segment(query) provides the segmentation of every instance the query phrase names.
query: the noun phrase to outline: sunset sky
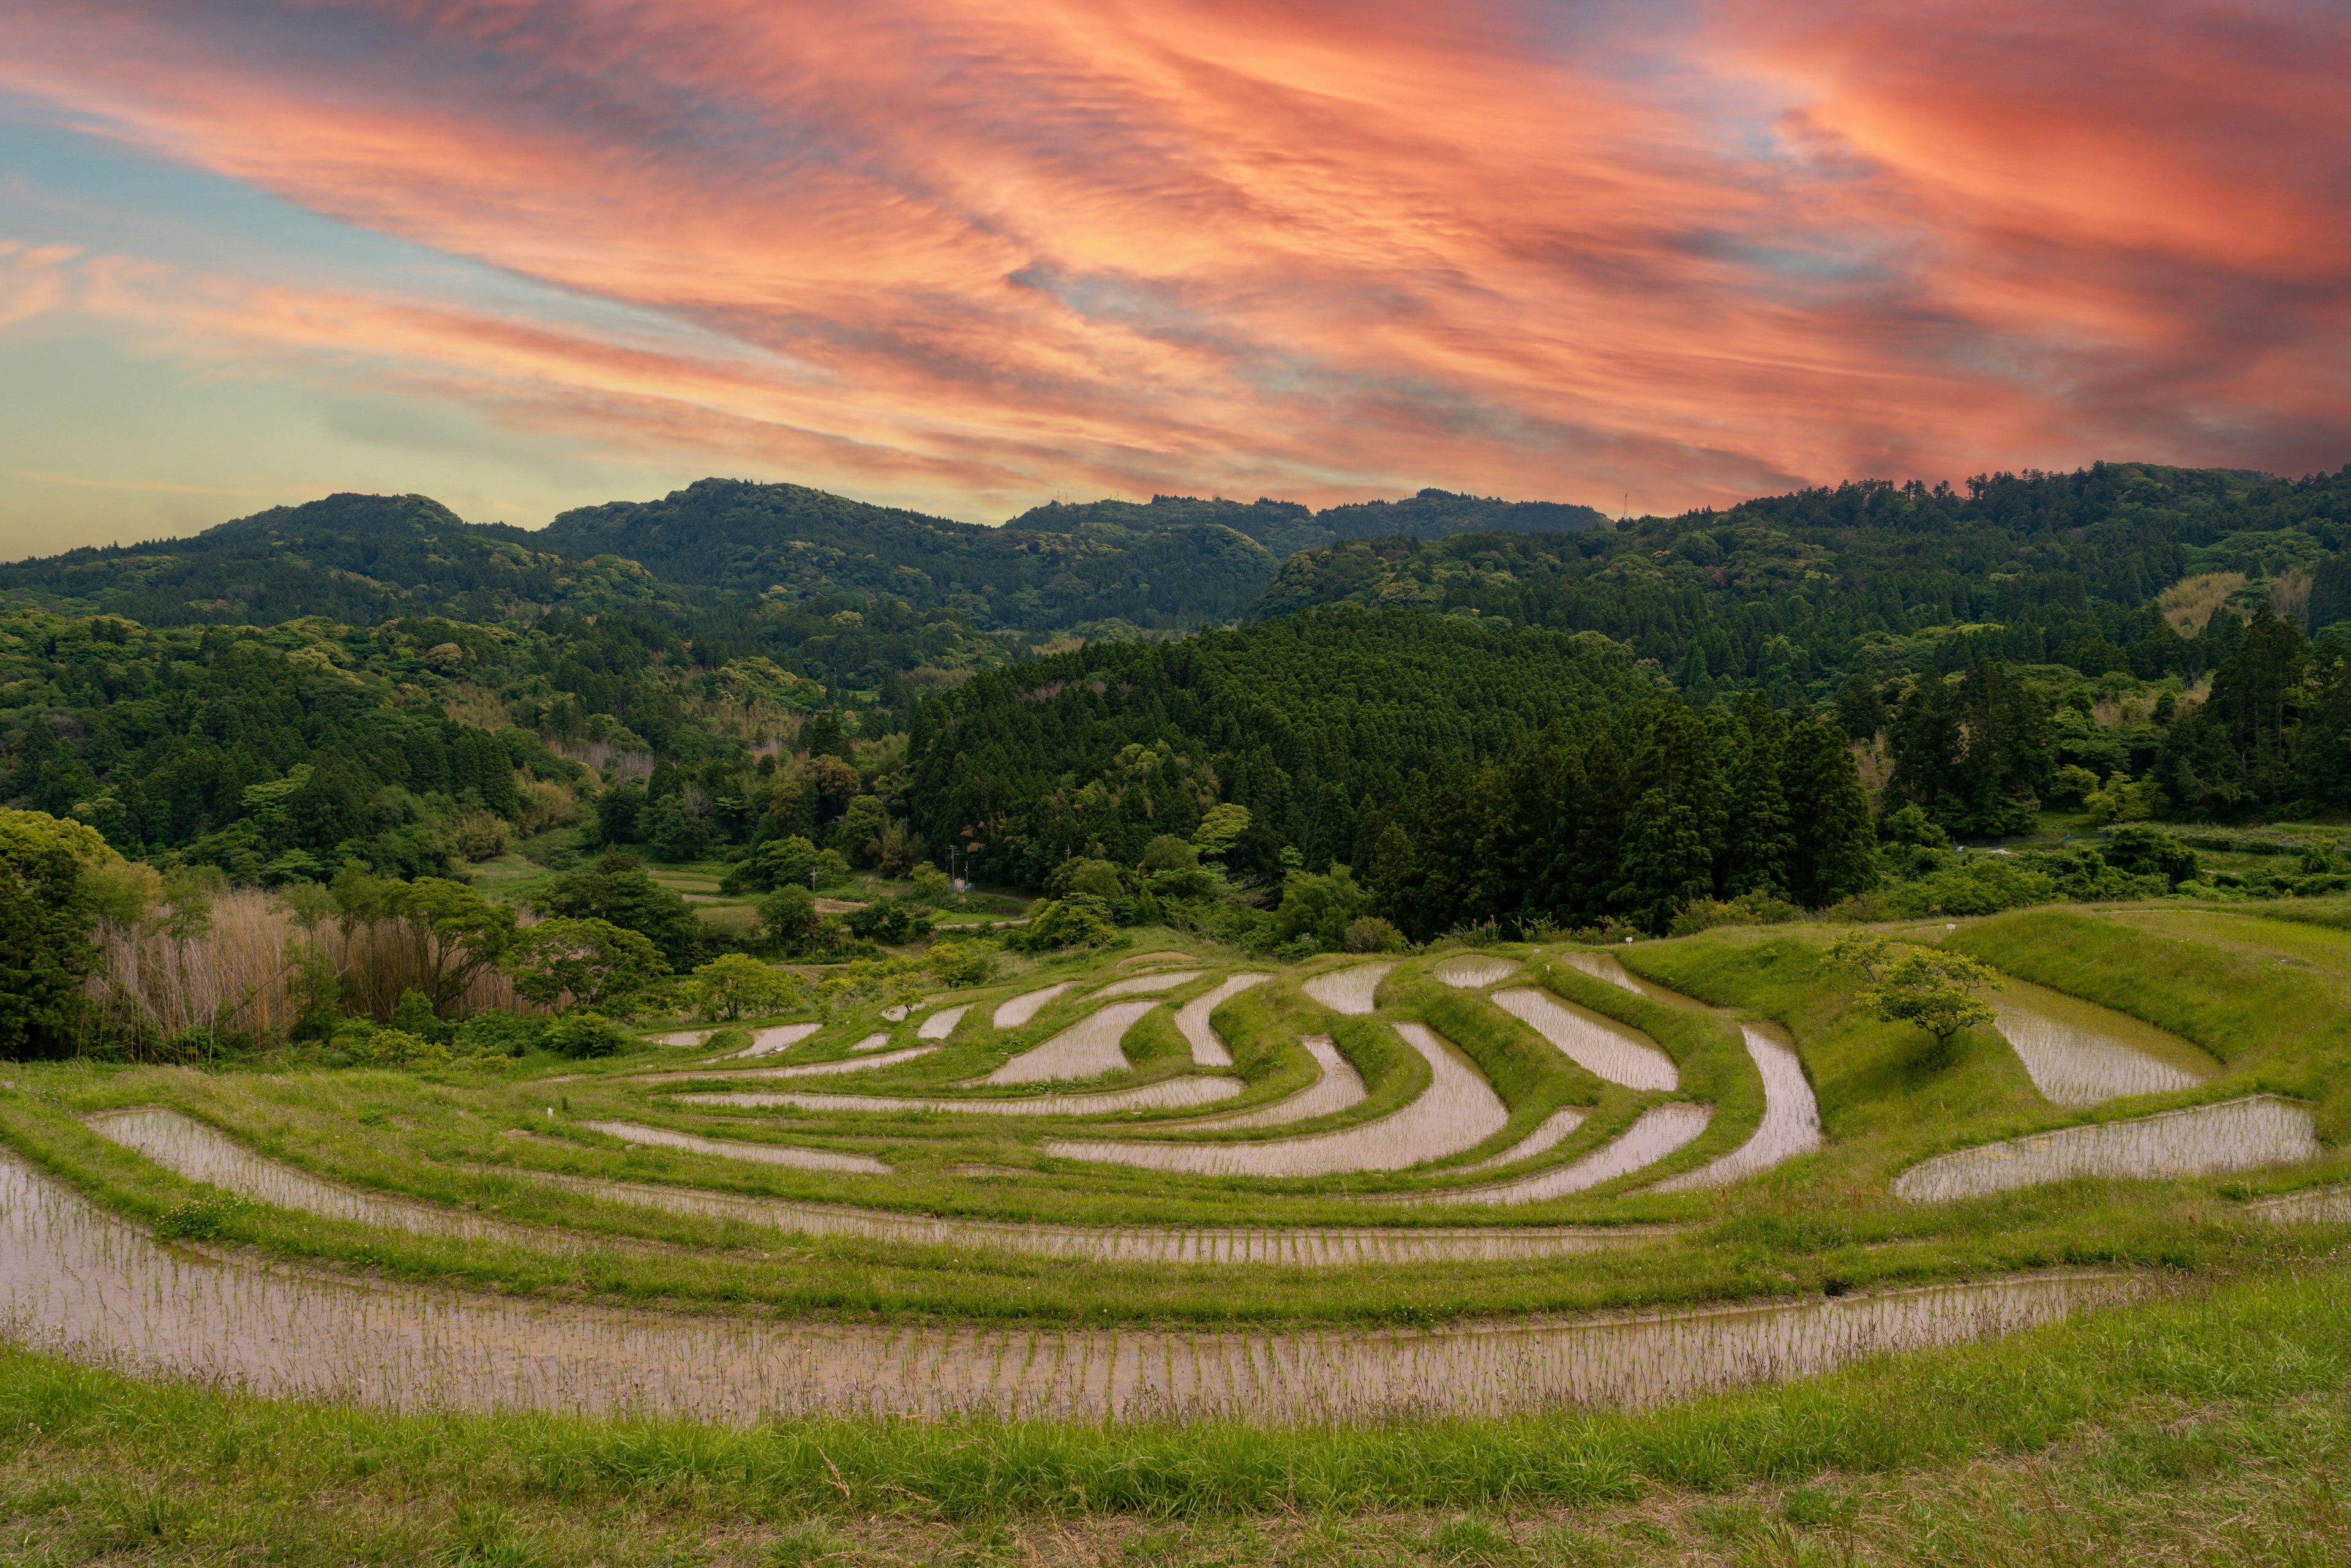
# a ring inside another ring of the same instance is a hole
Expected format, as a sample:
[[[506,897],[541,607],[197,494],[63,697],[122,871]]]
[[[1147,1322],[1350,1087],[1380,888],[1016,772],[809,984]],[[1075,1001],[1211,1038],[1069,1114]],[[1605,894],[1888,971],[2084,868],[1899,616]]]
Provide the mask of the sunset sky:
[[[537,525],[570,505],[653,496],[705,474],[793,481],[986,522],[1049,498],[1181,491],[1328,502],[1440,487],[1659,512],[1858,476],[1938,478],[2114,456],[2309,473],[2351,458],[2351,5],[2328,3],[1673,0],[1656,4],[855,0],[18,0],[0,7],[0,558],[172,533],[339,489],[425,492],[471,518]]]

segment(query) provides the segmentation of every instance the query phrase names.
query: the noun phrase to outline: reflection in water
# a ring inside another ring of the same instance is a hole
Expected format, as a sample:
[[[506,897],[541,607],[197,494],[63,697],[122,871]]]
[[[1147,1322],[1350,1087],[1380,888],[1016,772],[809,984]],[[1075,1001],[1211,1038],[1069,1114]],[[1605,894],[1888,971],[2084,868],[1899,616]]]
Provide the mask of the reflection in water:
[[[1535,1320],[1434,1330],[1208,1332],[1002,1326],[896,1326],[672,1315],[311,1275],[162,1244],[12,1156],[0,1154],[0,1325],[35,1348],[140,1374],[212,1379],[268,1396],[320,1396],[380,1406],[633,1415],[737,1424],[800,1414],[930,1416],[959,1412],[1043,1418],[1224,1417],[1271,1424],[1412,1415],[1495,1416],[1569,1406],[1641,1406],[1742,1384],[1799,1377],[1875,1354],[1981,1338],[2055,1321],[2081,1306],[2128,1300],[2145,1288],[2126,1275],[2056,1275],[1744,1308],[1603,1319]]]
[[[2219,1071],[2220,1065],[2188,1041],[2110,1009],[2004,976],[2001,989],[1990,995],[1999,1033],[2009,1041],[2038,1089],[2054,1105],[2080,1108],[2116,1098],[2187,1089]]]
[[[2279,1096],[2257,1096],[2101,1124],[2067,1128],[1962,1150],[1928,1159],[1903,1173],[1891,1186],[1896,1196],[1913,1202],[1944,1201],[2076,1178],[2151,1178],[2215,1174],[2319,1156],[2312,1111]]]
[[[1777,1024],[1750,1021],[1741,1024],[1742,1037],[1762,1080],[1766,1108],[1755,1132],[1737,1149],[1702,1167],[1656,1184],[1657,1191],[1677,1191],[1729,1185],[1771,1168],[1792,1157],[1822,1146],[1823,1141],[1817,1103],[1790,1036]]]

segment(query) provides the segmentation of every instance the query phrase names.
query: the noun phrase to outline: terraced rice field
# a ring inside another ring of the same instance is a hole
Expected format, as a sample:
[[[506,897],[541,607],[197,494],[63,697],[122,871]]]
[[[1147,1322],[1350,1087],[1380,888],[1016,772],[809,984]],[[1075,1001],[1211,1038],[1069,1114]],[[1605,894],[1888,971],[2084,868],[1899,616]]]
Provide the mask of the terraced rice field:
[[[1334,1011],[1350,1016],[1366,1016],[1376,1010],[1376,992],[1380,983],[1395,966],[1386,963],[1370,963],[1317,975],[1302,983],[1301,989],[1310,998]]]
[[[1092,1078],[1127,1069],[1129,1064],[1119,1044],[1129,1029],[1158,1006],[1155,1000],[1116,1002],[1105,1006],[1042,1043],[1015,1056],[987,1075],[983,1082],[994,1086]]]
[[[1100,1140],[1050,1140],[1043,1147],[1057,1158],[1094,1161],[1206,1176],[1314,1176],[1343,1172],[1399,1170],[1436,1161],[1472,1147],[1502,1130],[1509,1112],[1481,1074],[1457,1049],[1418,1023],[1399,1023],[1395,1031],[1426,1061],[1431,1075],[1426,1090],[1406,1105],[1381,1118],[1340,1131],[1253,1142],[1176,1143]]]
[[[1353,1333],[1169,1333],[1146,1329],[880,1326],[655,1313],[315,1274],[163,1244],[10,1155],[0,1155],[0,1320],[33,1346],[127,1371],[396,1409],[550,1411],[744,1424],[797,1415],[1132,1419],[1192,1417],[1286,1423],[1435,1414],[1499,1416],[1563,1406],[1638,1406],[1739,1385],[1806,1375],[1865,1355],[2005,1333],[2141,1291],[2128,1275],[2067,1274],[1706,1311]]]
[[[750,1045],[685,1069],[644,1046],[610,1061],[461,1064],[430,1074],[90,1072],[37,1102],[0,1083],[0,1128],[56,1124],[38,1166],[0,1150],[0,1312],[10,1333],[118,1365],[408,1407],[623,1411],[744,1423],[795,1415],[995,1415],[1103,1422],[1172,1416],[1281,1423],[1637,1406],[2018,1328],[2148,1289],[2132,1274],[2003,1276],[2006,1234],[1923,1206],[2074,1179],[2201,1179],[2271,1166],[2315,1186],[2255,1200],[2200,1192],[2199,1209],[2305,1225],[2351,1222],[2312,1103],[2236,1088],[2264,1067],[2018,981],[1995,998],[2017,1064],[1986,1045],[1959,1067],[1919,1068],[1916,1041],[1786,994],[1788,937],[1662,944],[1631,961],[1671,977],[1675,952],[1706,951],[1718,968],[1678,984],[1753,1006],[1710,1007],[1629,971],[1617,954],[1562,946],[1351,962],[1306,976],[1203,946],[1137,973],[1104,956],[1021,961],[996,988],[901,1005],[849,1001],[820,1020],[749,1020]],[[171,1245],[94,1199],[152,1180],[198,1183],[308,1226],[298,1247]],[[1559,1304],[1708,1300],[1772,1280],[1848,1281],[1959,1282],[1593,1317]],[[2064,1107],[2207,1085],[2221,1103],[2013,1136]],[[333,1226],[402,1238],[409,1255],[464,1247],[463,1266],[360,1249],[371,1278],[305,1262],[365,1246]],[[511,1294],[455,1291],[434,1282],[509,1255],[547,1271]],[[820,1285],[823,1309],[767,1307],[775,1278]],[[2017,1261],[2084,1255],[2059,1233],[2016,1239]],[[116,1162],[68,1183],[78,1139]],[[986,1311],[944,1310],[920,1291],[968,1291]],[[707,1043],[698,1030],[664,1030],[646,1042]],[[2088,1187],[2052,1204],[2123,1202]],[[596,1303],[660,1299],[659,1312]]]
[[[1656,1190],[1670,1192],[1726,1186],[1766,1171],[1796,1155],[1821,1147],[1823,1142],[1818,1104],[1792,1038],[1776,1024],[1749,1022],[1740,1026],[1744,1043],[1761,1078],[1765,1096],[1765,1111],[1756,1130],[1740,1147],[1702,1167],[1659,1183]]]
[[[2038,1089],[2053,1105],[2088,1107],[2112,1099],[2190,1088],[2220,1071],[2220,1064],[2189,1042],[2121,1013],[2011,977],[1989,998],[1998,1016],[1997,1030],[2011,1043]]]
[[[1635,1090],[1672,1092],[1679,1087],[1679,1071],[1670,1056],[1642,1032],[1537,988],[1519,988],[1493,993],[1494,1003],[1530,1026],[1573,1061],[1599,1078]]]
[[[1209,991],[1186,1004],[1176,1014],[1176,1026],[1189,1046],[1194,1063],[1200,1067],[1223,1068],[1233,1066],[1233,1058],[1227,1043],[1217,1035],[1210,1019],[1214,1010],[1228,999],[1273,977],[1268,973],[1243,973],[1230,976]]]
[[[2079,1178],[2139,1179],[2210,1175],[2316,1158],[2321,1154],[2310,1110],[2273,1094],[2005,1140],[1937,1156],[1905,1171],[1893,1184],[1894,1194],[1914,1203],[1938,1202]]]

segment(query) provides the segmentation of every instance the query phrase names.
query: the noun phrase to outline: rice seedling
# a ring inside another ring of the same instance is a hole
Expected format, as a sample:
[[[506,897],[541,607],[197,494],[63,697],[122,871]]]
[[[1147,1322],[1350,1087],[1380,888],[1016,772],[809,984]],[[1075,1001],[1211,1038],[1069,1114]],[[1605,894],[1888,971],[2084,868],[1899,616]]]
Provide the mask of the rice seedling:
[[[2060,1321],[2083,1306],[2132,1300],[2147,1288],[2130,1274],[2053,1274],[1743,1307],[1330,1335],[1317,1331],[1182,1332],[802,1322],[658,1314],[582,1303],[531,1301],[307,1273],[162,1245],[12,1156],[0,1156],[0,1314],[32,1348],[109,1368],[395,1410],[559,1411],[744,1426],[791,1416],[971,1417],[1111,1421],[1217,1419],[1259,1424],[1514,1414],[1565,1406],[1641,1408],[1708,1391],[1802,1376],[1885,1352],[1959,1343]]]
[[[674,1130],[620,1121],[583,1121],[579,1125],[630,1144],[669,1147],[718,1158],[790,1166],[799,1169],[874,1175],[892,1175],[892,1167],[872,1156],[780,1145],[709,1138]]]
[[[1233,1097],[1242,1092],[1242,1084],[1229,1078],[1196,1077],[1172,1079],[1124,1090],[996,1098],[936,1098],[774,1092],[709,1092],[677,1094],[679,1103],[747,1109],[794,1108],[817,1111],[862,1112],[918,1111],[1004,1116],[1095,1116],[1137,1111],[1180,1109]]]
[[[1155,993],[1172,989],[1199,977],[1199,971],[1176,970],[1142,975],[1116,981],[1092,993],[1096,999],[1138,994]]]
[[[916,1032],[918,1039],[927,1040],[944,1040],[950,1037],[966,1014],[969,1011],[969,1004],[965,1004],[935,1012],[919,1026]]]
[[[1679,1071],[1672,1058],[1641,1032],[1538,988],[1525,988],[1492,993],[1491,1001],[1528,1025],[1580,1066],[1604,1080],[1639,1091],[1673,1092],[1679,1088]]]
[[[1055,1157],[1127,1165],[1199,1175],[1288,1177],[1323,1176],[1340,1172],[1397,1170],[1438,1160],[1471,1148],[1499,1132],[1510,1118],[1508,1110],[1476,1067],[1453,1046],[1419,1023],[1395,1024],[1395,1031],[1427,1061],[1432,1075],[1426,1089],[1412,1102],[1385,1116],[1332,1132],[1256,1142],[1177,1143],[1094,1140],[1050,1140],[1043,1147]]]
[[[1432,968],[1430,973],[1443,983],[1458,988],[1476,989],[1494,985],[1517,972],[1520,966],[1514,961],[1484,955],[1469,954],[1447,958]]]
[[[2351,1185],[2336,1184],[2257,1199],[2245,1205],[2247,1213],[2255,1218],[2282,1223],[2351,1223]]]
[[[1740,1025],[1743,1040],[1761,1079],[1765,1099],[1764,1115],[1753,1134],[1737,1149],[1696,1170],[1657,1183],[1659,1192],[1674,1192],[1724,1186],[1768,1170],[1796,1155],[1820,1147],[1823,1141],[1817,1102],[1792,1042],[1784,1030],[1774,1024],[1749,1022]]]
[[[1709,1107],[1676,1101],[1646,1109],[1624,1134],[1575,1162],[1512,1179],[1479,1186],[1411,1194],[1394,1200],[1512,1206],[1540,1202],[1593,1189],[1647,1167],[1687,1146],[1705,1132],[1713,1115]]]
[[[1012,998],[998,1005],[991,1017],[992,1026],[998,1030],[1017,1029],[1028,1023],[1048,1004],[1071,988],[1073,983],[1065,981]]]
[[[1364,1102],[1370,1095],[1360,1073],[1338,1049],[1334,1040],[1328,1035],[1308,1035],[1300,1041],[1317,1065],[1319,1074],[1310,1085],[1274,1103],[1256,1109],[1184,1124],[1187,1130],[1233,1130],[1286,1124],[1344,1112]]]
[[[1572,1106],[1553,1112],[1531,1133],[1518,1143],[1483,1160],[1459,1168],[1466,1174],[1519,1163],[1540,1155],[1565,1142],[1583,1127],[1590,1113],[1585,1108]]]
[[[685,1082],[708,1082],[716,1077],[733,1081],[769,1081],[877,1071],[932,1054],[938,1046],[915,1046],[876,1054],[880,1046],[888,1044],[887,1035],[868,1036],[847,1049],[868,1053],[837,1060],[778,1067],[736,1070],[718,1065],[695,1070],[631,1075],[627,1082],[650,1085]]]
[[[1243,973],[1229,976],[1209,991],[1186,1003],[1176,1014],[1176,1027],[1189,1046],[1195,1065],[1210,1068],[1230,1068],[1235,1062],[1229,1048],[1212,1028],[1211,1016],[1225,1001],[1273,977],[1268,973]]]
[[[1996,1030],[2011,1044],[2037,1088],[2054,1105],[2081,1108],[2112,1099],[2190,1088],[2221,1071],[2220,1064],[2186,1041],[2126,1015],[2020,980],[2009,979],[1989,999],[1998,1016]]]
[[[1376,992],[1382,980],[1395,966],[1391,963],[1367,963],[1319,974],[1304,981],[1300,988],[1311,999],[1342,1015],[1365,1016],[1377,1010]]]
[[[981,1080],[990,1085],[1029,1083],[1060,1080],[1086,1079],[1128,1069],[1128,1061],[1119,1044],[1128,1030],[1159,1005],[1153,1000],[1114,1002],[1102,1008],[1039,1045],[1015,1055]]]
[[[2145,1178],[2208,1175],[2315,1158],[2321,1154],[2310,1109],[2273,1094],[2256,1096],[2103,1124],[2061,1129],[1961,1150],[1920,1162],[1894,1180],[1894,1195],[1913,1203],[1940,1202],[2077,1178]]]

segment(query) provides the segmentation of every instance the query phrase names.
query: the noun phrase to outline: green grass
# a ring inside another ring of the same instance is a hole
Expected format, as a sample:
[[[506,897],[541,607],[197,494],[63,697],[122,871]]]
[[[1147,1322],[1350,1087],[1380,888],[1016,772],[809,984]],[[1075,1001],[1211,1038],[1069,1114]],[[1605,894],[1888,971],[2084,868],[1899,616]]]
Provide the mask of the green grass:
[[[1783,1562],[1873,1560],[1998,1563],[2183,1561],[2339,1562],[2346,1520],[2340,1479],[2351,1447],[2351,1273],[2338,1263],[2074,1321],[1996,1343],[1880,1361],[1789,1387],[1708,1399],[1652,1413],[1264,1430],[1218,1425],[1111,1427],[967,1422],[788,1422],[746,1430],[538,1416],[399,1416],[151,1384],[0,1348],[0,1549],[13,1561],[596,1563],[993,1561],[1127,1562]],[[2126,1542],[2156,1552],[2204,1543],[2195,1555],[2117,1556]]]

